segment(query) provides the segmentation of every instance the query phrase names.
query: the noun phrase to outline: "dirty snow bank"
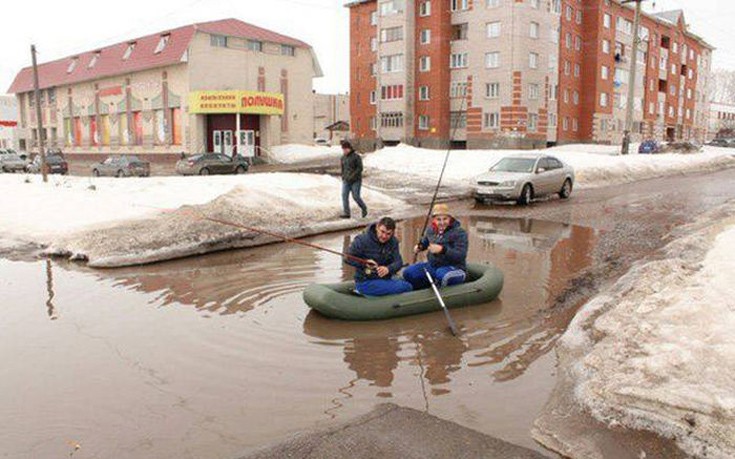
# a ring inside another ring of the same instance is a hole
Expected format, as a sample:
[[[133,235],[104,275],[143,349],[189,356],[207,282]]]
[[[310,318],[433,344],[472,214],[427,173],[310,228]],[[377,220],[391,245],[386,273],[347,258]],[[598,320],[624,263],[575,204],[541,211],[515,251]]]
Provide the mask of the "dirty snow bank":
[[[43,184],[39,179],[25,184],[21,175],[0,175],[0,193],[16,197],[0,207],[0,240],[39,243],[49,246],[49,253],[68,256],[74,259],[86,259],[94,267],[113,267],[152,262],[236,247],[244,247],[271,242],[275,240],[248,231],[203,220],[202,216],[226,220],[243,225],[297,237],[364,224],[370,220],[340,220],[338,216],[341,211],[341,182],[333,177],[308,174],[282,173],[266,173],[225,177],[169,177],[130,179],[94,179],[96,190],[89,190],[90,178],[68,177],[56,183]],[[405,208],[403,202],[364,188],[363,196],[370,208],[370,218]],[[177,210],[160,211],[150,206]]]
[[[266,152],[268,157],[272,162],[281,163],[294,163],[319,160],[333,158],[340,158],[342,151],[339,145],[329,147],[323,146],[316,146],[293,144],[287,144],[285,145],[275,146],[270,150]]]
[[[536,152],[552,154],[575,168],[577,186],[594,187],[610,185],[682,173],[712,171],[735,166],[735,156],[732,149],[708,147],[698,154],[616,155],[619,147],[595,145],[566,145],[545,150],[455,150],[451,152],[444,178],[448,185],[462,185],[469,188],[473,178],[487,170],[503,157],[510,154]],[[438,178],[447,150],[434,150],[418,148],[402,144],[395,147],[387,147],[365,157],[365,165],[373,171],[389,171],[411,174],[434,181]]]
[[[687,229],[695,232],[674,241],[665,248],[666,258],[638,265],[619,281],[611,291],[592,300],[580,311],[561,340],[557,350],[562,372],[571,378],[575,400],[597,419],[611,426],[620,425],[633,429],[646,429],[675,440],[684,451],[696,457],[717,458],[735,458],[735,301],[735,203],[731,203],[709,214]],[[580,455],[579,438],[564,438],[563,428],[557,432],[544,432],[542,436],[561,443],[565,454],[576,451]]]

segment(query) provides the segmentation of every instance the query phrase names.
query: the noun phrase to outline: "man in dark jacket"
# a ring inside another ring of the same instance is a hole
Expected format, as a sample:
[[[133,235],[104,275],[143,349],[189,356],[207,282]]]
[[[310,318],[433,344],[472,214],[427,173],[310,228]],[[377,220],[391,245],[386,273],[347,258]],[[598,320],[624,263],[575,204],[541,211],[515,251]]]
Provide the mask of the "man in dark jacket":
[[[356,268],[355,277],[355,290],[359,293],[366,296],[380,296],[407,292],[412,290],[412,285],[403,280],[391,278],[403,267],[403,261],[399,249],[399,244],[394,235],[396,224],[394,220],[388,217],[384,217],[376,223],[370,225],[365,232],[357,236],[348,249],[348,254],[368,260],[368,267],[356,261],[345,259],[346,263]]]
[[[363,219],[367,216],[368,210],[366,205],[360,196],[362,181],[362,176],[363,166],[361,157],[355,151],[350,142],[345,140],[341,142],[343,153],[341,160],[342,194],[343,212],[340,218],[350,218],[349,194],[352,193],[353,198],[361,209]]]
[[[405,269],[403,273],[404,279],[410,283],[415,290],[427,288],[431,285],[426,275],[427,270],[439,288],[463,283],[466,278],[466,260],[468,248],[468,237],[466,232],[461,226],[460,222],[452,217],[446,204],[436,204],[432,211],[432,222],[421,241],[415,248],[416,253],[428,250],[427,262],[413,264]]]

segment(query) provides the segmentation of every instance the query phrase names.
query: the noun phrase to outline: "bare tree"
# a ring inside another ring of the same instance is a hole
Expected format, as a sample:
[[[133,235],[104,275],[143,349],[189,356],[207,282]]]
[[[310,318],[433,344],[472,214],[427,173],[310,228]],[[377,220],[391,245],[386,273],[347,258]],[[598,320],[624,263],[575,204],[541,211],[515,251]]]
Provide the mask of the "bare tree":
[[[728,104],[735,104],[735,71],[721,69],[713,72],[712,75],[710,90],[710,99],[712,102]]]

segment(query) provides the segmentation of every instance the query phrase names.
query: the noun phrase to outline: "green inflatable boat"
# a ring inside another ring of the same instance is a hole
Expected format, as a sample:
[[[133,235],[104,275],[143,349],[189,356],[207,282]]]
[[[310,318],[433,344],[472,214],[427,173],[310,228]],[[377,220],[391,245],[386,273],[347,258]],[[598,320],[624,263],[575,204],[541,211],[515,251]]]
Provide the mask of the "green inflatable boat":
[[[431,288],[402,294],[378,297],[366,297],[354,293],[354,282],[343,282],[332,284],[311,284],[304,290],[303,297],[308,306],[326,316],[346,320],[378,320],[441,310],[441,306]],[[466,283],[439,289],[447,308],[455,308],[490,302],[498,297],[503,285],[503,273],[493,265],[468,264],[468,278]]]

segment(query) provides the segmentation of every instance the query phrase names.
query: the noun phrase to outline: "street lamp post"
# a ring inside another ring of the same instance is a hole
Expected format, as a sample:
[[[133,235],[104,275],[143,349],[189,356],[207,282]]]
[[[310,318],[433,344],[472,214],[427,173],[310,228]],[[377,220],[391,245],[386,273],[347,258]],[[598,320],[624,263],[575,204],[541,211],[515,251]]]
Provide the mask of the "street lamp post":
[[[635,85],[637,69],[638,51],[641,40],[639,34],[640,25],[641,5],[643,0],[625,0],[621,3],[625,4],[635,2],[636,4],[633,29],[633,47],[631,59],[631,68],[629,74],[625,124],[624,135],[622,145],[621,154],[626,156],[629,152],[630,142],[630,138],[633,122],[633,112],[635,92]]]

